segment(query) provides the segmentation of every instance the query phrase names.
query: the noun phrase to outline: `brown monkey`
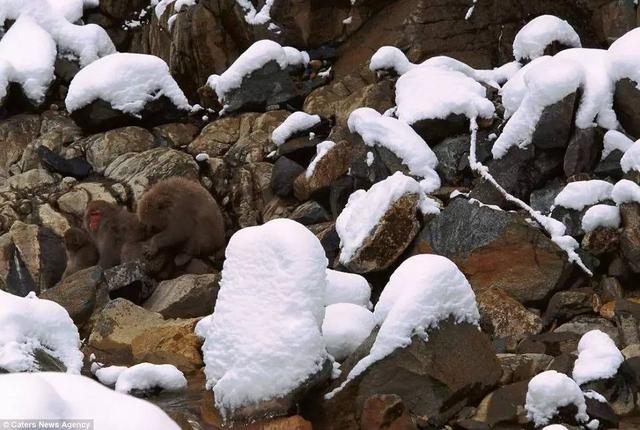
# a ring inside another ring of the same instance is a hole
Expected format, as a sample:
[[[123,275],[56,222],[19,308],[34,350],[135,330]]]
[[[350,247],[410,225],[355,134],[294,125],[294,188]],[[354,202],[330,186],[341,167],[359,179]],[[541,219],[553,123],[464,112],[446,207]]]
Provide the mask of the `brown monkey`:
[[[65,232],[64,237],[67,253],[67,266],[62,278],[64,278],[83,269],[96,265],[99,260],[99,256],[97,248],[86,231],[80,228],[72,227]]]
[[[174,177],[159,182],[149,189],[140,199],[137,210],[138,219],[146,228],[151,237],[147,241],[144,247],[145,255],[150,258],[162,251],[171,251],[175,257],[176,266],[183,266],[195,258],[211,256],[225,247],[225,230],[223,216],[217,203],[208,191],[198,183],[179,177]]]
[[[138,221],[136,216],[125,209],[105,201],[97,200],[89,203],[85,211],[84,220],[84,225],[97,248],[99,255],[99,265],[105,269],[121,264],[123,247],[128,244],[144,241],[144,228]]]

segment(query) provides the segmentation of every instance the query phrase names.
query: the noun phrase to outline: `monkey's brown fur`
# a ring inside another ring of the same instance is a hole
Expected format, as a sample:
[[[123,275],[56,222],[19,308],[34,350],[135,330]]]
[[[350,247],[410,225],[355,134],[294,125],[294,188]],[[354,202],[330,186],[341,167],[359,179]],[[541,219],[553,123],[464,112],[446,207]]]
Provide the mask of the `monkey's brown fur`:
[[[182,178],[174,177],[159,182],[149,189],[140,199],[137,209],[138,220],[147,228],[147,232],[151,235],[145,246],[145,254],[149,257],[153,256],[164,250],[172,251],[176,257],[186,254],[186,262],[191,257],[209,257],[225,247],[225,230],[223,216],[217,203],[208,191],[198,183]]]
[[[104,269],[114,267],[122,262],[123,248],[128,249],[127,245],[142,241],[144,237],[144,229],[134,214],[121,207],[105,201],[97,200],[89,203],[85,211],[84,220],[84,226],[97,248],[99,255],[99,265]]]
[[[65,232],[64,237],[67,253],[67,266],[62,278],[66,277],[83,269],[96,265],[99,260],[99,256],[97,248],[86,231],[80,228],[72,227]]]

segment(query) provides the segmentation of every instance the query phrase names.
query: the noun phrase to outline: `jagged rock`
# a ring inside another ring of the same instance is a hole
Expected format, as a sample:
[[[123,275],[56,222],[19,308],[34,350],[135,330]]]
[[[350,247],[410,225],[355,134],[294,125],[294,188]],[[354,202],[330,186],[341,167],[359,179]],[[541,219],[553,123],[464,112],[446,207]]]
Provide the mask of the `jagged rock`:
[[[620,165],[621,158],[623,157],[624,153],[618,149],[614,149],[611,153],[607,155],[604,159],[599,161],[599,162],[593,171],[594,174],[605,177],[609,176],[617,180],[621,179],[623,176],[623,172]]]
[[[184,147],[190,144],[196,137],[200,131],[196,125],[187,123],[169,123],[154,127],[152,131],[154,137],[160,141],[162,146],[170,147],[175,149]]]
[[[305,171],[305,168],[299,164],[284,156],[280,156],[275,163],[273,169],[271,179],[271,188],[275,194],[281,197],[287,197],[293,195],[294,182],[297,177]]]
[[[40,298],[51,300],[59,304],[66,309],[73,321],[79,326],[85,323],[92,314],[96,305],[97,295],[97,291],[102,280],[102,270],[98,267],[91,267],[75,273],[65,278],[53,288],[44,291],[40,296]]]
[[[317,163],[311,175],[308,178],[305,173],[300,174],[294,182],[294,194],[299,200],[304,201],[308,199],[313,193],[330,186],[333,181],[346,174],[350,167],[352,154],[351,145],[348,141],[342,141],[335,144]]]
[[[252,113],[223,117],[206,125],[195,139],[190,143],[188,149],[191,154],[206,153],[211,157],[219,157],[224,155],[234,143],[238,141],[241,135],[248,135],[251,128],[251,124],[257,115]]]
[[[617,250],[619,246],[619,233],[616,229],[601,227],[599,227],[585,234],[581,243],[582,248],[588,251],[592,254],[596,256],[613,252]]]
[[[84,178],[88,176],[92,168],[90,164],[83,157],[76,157],[69,159],[64,158],[53,151],[44,146],[39,146],[37,152],[44,166],[48,169],[56,173],[77,178]]]
[[[561,325],[553,331],[556,333],[571,333],[581,336],[589,331],[597,329],[605,333],[618,345],[620,344],[618,330],[613,323],[603,318],[597,317],[587,316],[579,316]]]
[[[510,424],[514,425],[518,424],[519,416],[526,414],[523,411],[525,403],[527,390],[529,380],[517,382],[499,388],[486,396],[480,403],[472,420],[486,424],[495,429],[499,424]]]
[[[213,309],[217,296],[219,288],[218,284],[220,277],[218,274],[207,274],[203,275],[185,275],[175,279],[161,282],[144,304],[144,308],[153,312],[159,313],[166,318],[188,318],[204,316],[210,314]]]
[[[54,175],[50,174],[47,170],[41,169],[34,169],[9,177],[7,184],[14,190],[20,192],[29,192],[34,193],[39,190],[55,184],[59,181]]]
[[[103,200],[117,205],[117,201],[109,190],[104,184],[91,182],[85,182],[75,186],[68,192],[60,196],[58,200],[59,207],[62,212],[82,217],[88,203],[95,200]]]
[[[432,427],[441,426],[465,406],[478,400],[497,383],[502,372],[488,339],[472,325],[466,323],[456,324],[450,321],[442,321],[437,328],[429,331],[427,343],[415,336],[409,346],[397,349],[381,360],[373,364],[361,374],[347,384],[343,389],[330,399],[311,404],[308,412],[313,418],[317,414],[318,423],[322,429],[345,429],[358,428],[359,421],[365,402],[372,396],[381,393],[400,396],[410,414],[424,417]],[[342,366],[342,377],[333,383],[332,388],[340,384],[352,368],[369,350],[377,335],[375,331]]]
[[[546,369],[553,359],[550,355],[534,353],[527,353],[523,354],[496,354],[503,370],[503,374],[500,383],[504,385],[511,383],[523,381],[527,381],[534,376]]]
[[[540,317],[527,309],[520,303],[502,290],[498,288],[488,288],[480,291],[476,294],[476,298],[481,317],[480,325],[483,331],[498,339],[507,338],[514,341],[518,341],[528,335],[541,333],[542,327],[542,321]]]
[[[318,224],[329,221],[331,220],[331,216],[320,204],[312,200],[307,202],[306,202],[296,208],[296,209],[287,217],[304,225]]]
[[[89,137],[84,140],[86,147],[86,154],[87,160],[98,174],[104,173],[109,164],[123,154],[143,152],[150,149],[154,146],[154,138],[152,134],[146,130],[140,127],[124,127]]]
[[[554,203],[554,200],[558,193],[564,188],[565,184],[556,179],[543,187],[532,191],[530,198],[530,204],[533,209],[539,211],[544,214],[548,214]]]
[[[21,158],[24,150],[30,143],[38,137],[41,125],[41,118],[37,115],[30,115],[24,114],[22,115],[16,115],[0,121],[0,145],[3,149],[0,155],[0,176],[6,177],[10,166]]]
[[[614,108],[621,124],[626,131],[636,138],[640,138],[640,91],[637,87],[637,83],[629,79],[622,79],[616,83],[614,99]]]
[[[576,351],[578,342],[581,336],[579,334],[569,331],[551,332],[530,336],[524,340],[518,345],[517,354],[532,353],[546,354],[554,357],[564,353],[572,353]]]
[[[614,310],[614,318],[620,334],[621,345],[626,346],[640,343],[640,304],[637,303],[637,300],[630,299],[628,300],[616,300]]]
[[[592,289],[578,289],[574,290],[556,292],[550,299],[544,314],[544,322],[546,326],[554,322],[564,322],[576,316],[593,312],[594,308],[593,303],[594,298]]]
[[[377,430],[394,429],[417,429],[417,427],[413,424],[404,404],[400,396],[392,394],[377,394],[370,397],[364,402],[362,414],[360,421],[360,428],[365,429]]]
[[[155,148],[137,154],[127,153],[120,156],[113,161],[104,172],[105,177],[124,183],[129,186],[136,201],[154,183],[166,178],[174,176],[180,176],[195,180],[198,180],[198,166],[191,156],[176,150],[164,148]]]
[[[104,278],[110,297],[114,298],[119,297],[125,298],[136,304],[140,304],[150,297],[157,283],[147,275],[146,265],[142,262],[137,260],[121,264],[104,271]]]
[[[577,94],[572,93],[555,104],[545,107],[534,131],[531,143],[538,148],[544,149],[563,148],[567,147],[573,126],[574,114],[576,108]]]
[[[586,129],[576,128],[573,135],[570,140],[565,154],[563,167],[565,175],[568,178],[579,173],[591,172],[597,166],[603,147],[604,130],[599,127],[591,127]]]
[[[353,256],[345,266],[352,271],[358,273],[364,273],[383,270],[389,267],[406,249],[418,233],[420,225],[417,216],[417,207],[419,198],[418,194],[405,194],[393,203],[360,247],[354,252]]]
[[[248,163],[262,162],[274,148],[271,138],[271,134],[276,127],[281,124],[288,115],[288,112],[280,110],[281,111],[271,111],[260,115],[254,114],[242,114],[246,120],[241,121],[240,133],[238,138],[229,148],[225,153],[224,160],[232,166],[239,166]],[[189,146],[193,150],[194,146]]]
[[[445,256],[453,260],[465,274],[476,292],[491,287],[500,288],[522,303],[532,302],[543,299],[566,281],[568,266],[563,253],[541,230],[528,223],[521,214],[499,211],[470,202],[463,198],[456,198],[419,233],[414,249],[414,253],[433,253]]]

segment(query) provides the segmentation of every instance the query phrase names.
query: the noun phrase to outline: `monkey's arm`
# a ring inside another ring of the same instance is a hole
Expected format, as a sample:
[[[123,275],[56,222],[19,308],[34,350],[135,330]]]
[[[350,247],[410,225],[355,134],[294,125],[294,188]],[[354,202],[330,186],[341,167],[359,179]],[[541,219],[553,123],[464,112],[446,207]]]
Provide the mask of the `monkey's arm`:
[[[148,240],[145,246],[144,245],[145,253],[149,256],[154,256],[162,249],[174,247],[183,243],[187,240],[189,235],[184,231],[177,229],[167,229],[156,234]]]

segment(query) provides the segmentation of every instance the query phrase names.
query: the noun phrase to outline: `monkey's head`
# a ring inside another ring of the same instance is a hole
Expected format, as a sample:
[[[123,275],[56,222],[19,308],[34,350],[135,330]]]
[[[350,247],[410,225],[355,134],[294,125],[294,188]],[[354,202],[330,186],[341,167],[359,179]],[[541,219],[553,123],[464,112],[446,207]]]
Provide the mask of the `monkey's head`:
[[[90,238],[85,230],[75,227],[71,227],[65,232],[64,236],[65,246],[69,251],[73,251],[77,250],[81,248],[90,242]]]
[[[100,200],[89,202],[85,210],[84,219],[84,225],[90,232],[95,233],[98,231],[104,218],[115,212],[118,208],[114,204]]]
[[[137,213],[139,221],[150,231],[159,231],[163,230],[167,227],[171,213],[170,209],[173,205],[170,196],[156,195],[151,198],[149,197],[145,198],[143,197],[139,203]]]

